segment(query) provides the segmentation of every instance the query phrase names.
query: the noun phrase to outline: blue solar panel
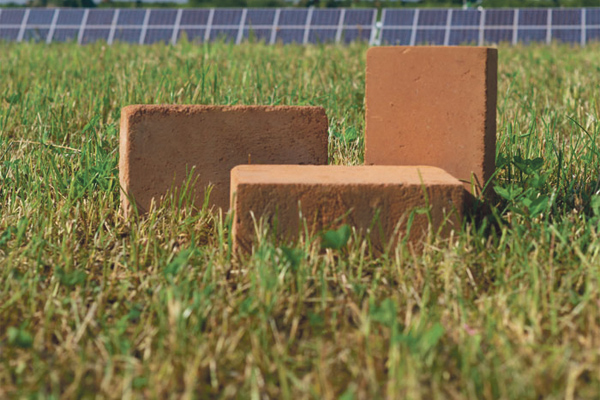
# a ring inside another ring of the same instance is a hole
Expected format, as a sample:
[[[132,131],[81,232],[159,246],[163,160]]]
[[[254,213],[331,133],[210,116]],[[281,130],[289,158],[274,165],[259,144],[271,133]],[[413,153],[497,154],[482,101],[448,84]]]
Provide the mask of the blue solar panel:
[[[307,20],[308,12],[307,10],[295,9],[282,9],[280,15],[279,22],[279,26],[284,26],[305,25]]]
[[[335,26],[339,24],[341,15],[341,11],[336,9],[314,9],[311,20],[311,26]]]
[[[40,25],[50,25],[52,21],[54,14],[55,10],[41,9],[32,9],[29,14],[27,22],[27,26]]]
[[[71,28],[57,28],[54,32],[52,39],[53,42],[74,42],[78,40],[79,29]]]
[[[284,44],[293,43],[302,43],[304,36],[304,29],[278,29],[276,36],[276,41]]]
[[[573,10],[575,9],[570,10],[554,9],[552,12],[552,25],[556,26],[573,25],[581,25],[581,14],[582,16],[581,10]]]
[[[454,10],[452,14],[452,18],[451,23],[454,26],[478,26],[480,22],[481,12],[477,10]]]
[[[335,42],[336,38],[337,30],[335,29],[311,29],[309,32],[309,37],[308,39],[309,43],[317,44],[322,43],[328,43]]]
[[[349,43],[359,41],[365,41],[367,42],[371,40],[372,29],[360,29],[352,28],[350,29],[344,29],[342,32],[342,37],[341,39],[343,43]]]
[[[207,25],[209,16],[209,10],[183,10],[182,15],[181,21],[181,25],[188,26],[203,26]]]
[[[543,26],[547,25],[548,19],[548,11],[544,9],[522,9],[519,13],[519,26]]]
[[[244,39],[248,39],[252,38],[253,41],[261,41],[263,42],[270,43],[270,42],[272,31],[271,29],[254,29],[250,28],[250,29],[246,28],[244,31],[243,35]]]
[[[185,29],[181,29],[178,35],[178,40],[179,40],[185,37],[187,41],[192,42],[204,42],[205,32],[206,34],[206,29],[186,28]]]
[[[149,16],[148,25],[151,26],[156,26],[160,25],[165,26],[169,25],[172,26],[175,24],[177,16],[177,10],[171,9],[152,9]]]
[[[412,26],[414,21],[415,10],[393,10],[387,9],[385,15],[383,22],[383,26]]]
[[[546,42],[546,29],[518,29],[518,41],[526,44],[534,42]]]
[[[417,29],[415,44],[443,45],[445,37],[445,31],[438,29]]]
[[[568,43],[581,43],[581,29],[552,29],[552,40]]]
[[[419,14],[418,25],[421,26],[445,26],[447,23],[447,18],[448,10],[433,10],[421,9]]]
[[[487,10],[485,18],[485,26],[512,26],[514,21],[514,10],[500,10],[495,9],[491,10]]]
[[[19,29],[13,28],[0,28],[0,41],[16,41],[18,37]]]
[[[243,13],[241,9],[237,9],[233,10],[229,9],[216,9],[214,13],[213,21],[213,25],[239,25],[241,21],[242,13]]]
[[[250,26],[273,25],[275,17],[276,11],[273,9],[249,9],[246,16],[245,26]]]
[[[117,28],[114,37],[113,41],[118,41],[132,43],[139,43],[140,38],[142,29],[121,28]]]
[[[0,15],[0,25],[21,25],[25,12],[23,9],[18,9],[14,10],[10,9],[3,9]]]
[[[594,29],[596,28],[592,29],[587,29],[586,32],[586,41],[587,43],[596,42],[600,41],[600,29]]]
[[[58,26],[65,25],[80,25],[83,19],[84,14],[84,10],[61,9],[58,16],[57,23]]]
[[[145,36],[144,40],[144,44],[152,44],[160,42],[166,43],[170,43],[173,33],[173,29],[148,29]]]
[[[143,25],[145,17],[146,10],[135,10],[121,9],[118,18],[117,22],[117,26],[134,26],[138,25],[139,26]],[[123,41],[130,41],[127,39],[123,39]]]
[[[86,26],[94,26],[107,25],[111,25],[114,17],[115,10],[89,10],[88,18],[86,22]]]
[[[42,42],[46,41],[49,31],[49,29],[33,28],[29,28],[31,29],[26,29],[24,33],[23,40],[26,41]]]
[[[484,32],[484,43],[492,43],[497,44],[507,42],[512,42],[513,36],[513,29],[486,29]]]
[[[381,39],[382,44],[397,45],[410,45],[412,33],[411,29],[383,29]]]
[[[600,8],[597,8],[593,9],[587,8],[586,11],[586,24],[589,25],[600,25]]]
[[[110,30],[108,29],[85,29],[82,38],[82,44],[86,44],[93,43],[100,40],[104,41],[108,41]]]
[[[457,45],[474,44],[478,44],[479,36],[479,29],[454,29],[450,31],[449,45]]]
[[[350,9],[351,10],[346,10],[344,18],[344,22],[343,22],[345,26],[371,26],[373,22],[373,18],[375,10],[362,10],[358,9],[354,10]]]
[[[238,29],[218,28],[213,27],[210,32],[210,40],[214,41],[215,40],[221,40],[227,42],[235,42],[238,34]]]

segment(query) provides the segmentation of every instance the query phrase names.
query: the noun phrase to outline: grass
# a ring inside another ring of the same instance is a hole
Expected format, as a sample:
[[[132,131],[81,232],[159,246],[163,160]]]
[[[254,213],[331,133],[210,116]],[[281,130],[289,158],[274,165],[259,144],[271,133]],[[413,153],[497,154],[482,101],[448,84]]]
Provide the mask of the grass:
[[[312,47],[247,45],[103,46],[0,44],[0,398],[40,397],[57,398],[337,398],[596,399],[600,389],[600,157],[598,144],[600,108],[600,46],[500,47],[498,119],[498,199],[489,218],[465,225],[449,242],[433,238],[419,256],[403,248],[374,259],[354,237],[344,249],[323,252],[308,242],[283,250],[264,239],[251,258],[239,260],[230,257],[227,217],[206,212],[191,215],[189,198],[171,199],[145,219],[120,218],[117,164],[120,107],[136,103],[263,104],[322,105],[330,118],[331,163],[360,164],[363,158],[365,45]]]

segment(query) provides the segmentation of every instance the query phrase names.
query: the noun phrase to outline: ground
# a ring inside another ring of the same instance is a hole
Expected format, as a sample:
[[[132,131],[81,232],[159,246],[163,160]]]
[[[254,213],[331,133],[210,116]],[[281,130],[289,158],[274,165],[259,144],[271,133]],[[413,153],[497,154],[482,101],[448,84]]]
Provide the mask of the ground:
[[[361,164],[364,144],[364,78],[366,45],[337,46],[191,45],[163,46],[2,44],[0,51],[0,397],[109,398],[337,398],[350,399],[405,398],[525,399],[530,398],[596,398],[600,388],[600,177],[600,92],[598,88],[600,46],[582,48],[562,46],[500,47],[496,199],[490,217],[468,222],[447,242],[431,236],[421,255],[399,246],[380,257],[370,256],[366,245],[353,235],[345,246],[323,250],[311,237],[292,247],[275,247],[268,237],[262,237],[253,256],[239,259],[231,256],[228,216],[205,211],[191,213],[190,198],[173,198],[146,218],[126,220],[119,215],[118,146],[120,108],[135,103],[323,105],[330,119],[330,161],[335,164]]]

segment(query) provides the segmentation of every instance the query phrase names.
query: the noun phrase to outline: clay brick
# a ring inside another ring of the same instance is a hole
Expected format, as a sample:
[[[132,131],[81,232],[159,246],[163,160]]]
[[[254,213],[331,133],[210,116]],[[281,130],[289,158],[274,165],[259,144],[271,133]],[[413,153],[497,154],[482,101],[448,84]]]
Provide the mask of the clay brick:
[[[121,119],[120,154],[120,181],[122,189],[122,206],[126,215],[130,207],[126,193],[135,199],[139,211],[143,213],[149,210],[152,199],[158,200],[171,189],[181,186],[194,166],[196,205],[201,206],[204,199],[205,188],[210,184],[214,185],[210,197],[210,204],[228,211],[229,207],[230,170],[238,164],[327,164],[328,121],[324,109],[319,107],[263,106],[150,105],[133,105],[123,108]]]
[[[345,223],[355,227],[364,234],[372,227],[370,238],[375,248],[379,249],[394,238],[394,230],[400,221],[400,232],[405,232],[405,222],[413,210],[430,205],[433,229],[441,227],[443,236],[460,226],[465,190],[458,180],[439,168],[427,166],[288,166],[245,165],[234,168],[231,172],[232,207],[234,214],[233,228],[234,246],[235,250],[250,251],[255,235],[255,220],[263,217],[282,241],[295,240],[302,225],[299,216],[301,211],[309,229],[313,233],[338,226]],[[428,215],[416,213],[410,232],[409,241],[418,244],[429,227]]]
[[[370,48],[367,55],[366,90],[366,110],[365,165],[428,165],[440,167],[463,182],[470,192],[472,177],[476,190],[475,195],[480,194],[481,189],[492,176],[495,169],[497,74],[497,49],[481,47],[409,47],[400,46]]]

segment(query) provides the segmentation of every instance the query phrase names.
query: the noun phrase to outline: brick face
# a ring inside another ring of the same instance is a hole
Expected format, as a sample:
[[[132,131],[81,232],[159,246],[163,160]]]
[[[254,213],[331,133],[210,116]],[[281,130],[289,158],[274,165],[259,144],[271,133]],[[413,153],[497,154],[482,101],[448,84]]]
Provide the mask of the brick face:
[[[366,90],[366,133],[365,165],[428,165],[440,167],[463,182],[470,192],[472,177],[477,189],[475,195],[493,175],[495,168],[496,132],[497,49],[474,47],[410,47],[398,46],[370,48],[367,55]]]
[[[210,203],[227,211],[229,207],[230,169],[241,164],[327,164],[328,121],[324,109],[319,107],[257,106],[147,105],[133,105],[122,109],[120,147],[120,181],[122,188],[122,206],[127,216],[130,207],[128,195],[135,199],[139,211],[143,213],[149,210],[152,199],[159,200],[173,187],[177,188],[184,182],[194,167],[195,191],[196,205],[201,206],[207,185],[214,185],[211,192]]]
[[[279,239],[285,241],[295,240],[301,227],[299,216],[300,210],[312,234],[324,229],[333,228],[345,223],[355,227],[364,234],[369,228],[372,232],[371,241],[378,250],[393,237],[397,223],[401,223],[400,233],[405,233],[405,223],[410,213],[416,209],[430,206],[433,228],[443,227],[441,235],[446,235],[454,228],[460,228],[465,190],[460,182],[441,169],[427,166],[404,167],[398,166],[340,166],[246,165],[234,168],[231,172],[231,190],[234,215],[233,229],[234,247],[238,250],[247,251],[251,249],[255,234],[255,223],[252,216],[256,218],[264,217]],[[429,225],[427,214],[416,214],[410,233],[409,240],[418,245]]]

